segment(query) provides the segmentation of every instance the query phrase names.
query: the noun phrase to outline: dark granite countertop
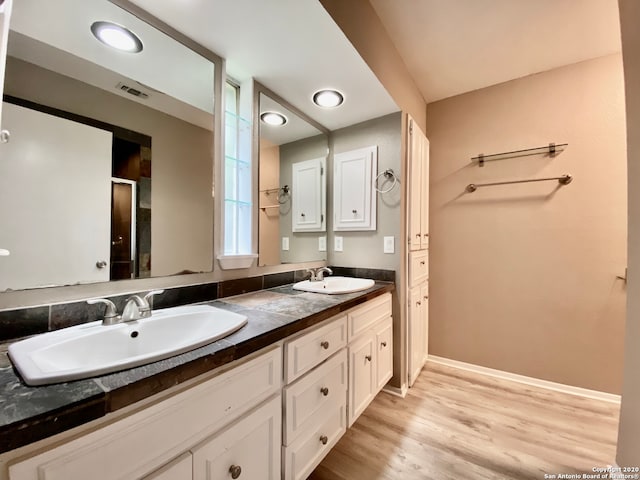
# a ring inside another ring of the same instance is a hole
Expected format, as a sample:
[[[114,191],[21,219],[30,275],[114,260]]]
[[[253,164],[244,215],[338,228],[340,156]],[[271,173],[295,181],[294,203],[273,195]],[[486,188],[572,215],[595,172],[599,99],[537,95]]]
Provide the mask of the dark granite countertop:
[[[171,358],[123,371],[89,379],[38,387],[27,386],[11,366],[0,367],[0,453],[8,451],[78,426],[141,400],[208,371],[243,357],[386,292],[394,291],[394,283],[377,281],[373,288],[361,292],[338,295],[327,295],[295,291],[288,285],[225,298],[205,303],[236,312],[248,316],[248,323],[238,331],[214,343]]]

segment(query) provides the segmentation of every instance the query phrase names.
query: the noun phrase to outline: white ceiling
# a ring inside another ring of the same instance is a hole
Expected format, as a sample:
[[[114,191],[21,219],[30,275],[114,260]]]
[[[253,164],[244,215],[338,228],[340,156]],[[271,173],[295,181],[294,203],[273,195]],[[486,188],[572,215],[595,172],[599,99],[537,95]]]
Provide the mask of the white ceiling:
[[[617,0],[370,0],[425,99],[430,102],[543,71],[620,51],[621,47]]]
[[[227,73],[239,82],[253,77],[325,127],[332,130],[397,111],[398,107],[338,27],[317,0],[131,0],[137,5],[227,60]],[[337,88],[345,94],[345,103],[338,109],[320,109],[311,102],[312,93],[323,88]]]

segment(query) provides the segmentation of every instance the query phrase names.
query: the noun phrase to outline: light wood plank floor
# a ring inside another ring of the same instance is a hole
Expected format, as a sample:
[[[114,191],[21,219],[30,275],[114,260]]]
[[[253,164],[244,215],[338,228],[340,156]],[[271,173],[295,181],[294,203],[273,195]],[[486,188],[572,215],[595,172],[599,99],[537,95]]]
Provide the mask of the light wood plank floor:
[[[428,362],[419,378],[404,400],[382,391],[309,478],[315,480],[338,480],[487,479],[542,480],[545,474],[572,473],[592,473],[592,467],[611,465],[615,459],[619,405],[551,391],[469,372]]]

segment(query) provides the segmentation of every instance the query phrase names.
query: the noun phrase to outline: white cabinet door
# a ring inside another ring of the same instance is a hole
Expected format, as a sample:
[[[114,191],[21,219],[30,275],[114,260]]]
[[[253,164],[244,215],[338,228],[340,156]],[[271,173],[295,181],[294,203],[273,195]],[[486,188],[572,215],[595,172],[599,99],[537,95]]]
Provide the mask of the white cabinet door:
[[[377,170],[377,145],[334,155],[334,231],[351,231],[376,230],[376,215],[377,198],[373,183],[374,177]]]
[[[193,480],[215,480],[231,478],[270,480],[280,480],[281,473],[281,396],[278,395],[258,409],[254,411],[215,436],[192,450],[193,456]]]
[[[292,167],[292,232],[317,231],[326,231],[325,225],[326,185],[324,181],[325,158],[320,158],[294,163]]]
[[[357,418],[371,402],[377,392],[376,387],[376,371],[374,363],[375,351],[375,336],[371,331],[353,343],[349,348],[349,420],[348,425],[351,426]]]
[[[422,298],[423,285],[419,285],[410,289],[409,300],[409,329],[408,333],[409,337],[409,386],[413,385],[421,370],[424,364],[425,352],[425,331],[424,302]]]
[[[391,378],[393,374],[393,323],[391,317],[386,321],[382,322],[375,328],[376,340],[375,349],[376,347],[376,368],[377,372],[376,379],[377,382],[376,391],[381,390]]]
[[[409,178],[408,209],[409,213],[408,226],[408,242],[411,250],[416,250],[428,248],[429,196],[429,141],[414,121],[409,116],[409,129],[407,150],[408,154]]]
[[[429,240],[429,141],[425,135],[420,130],[421,153],[421,187],[420,210],[421,213],[420,218],[421,244],[421,248],[424,249],[428,248]]]

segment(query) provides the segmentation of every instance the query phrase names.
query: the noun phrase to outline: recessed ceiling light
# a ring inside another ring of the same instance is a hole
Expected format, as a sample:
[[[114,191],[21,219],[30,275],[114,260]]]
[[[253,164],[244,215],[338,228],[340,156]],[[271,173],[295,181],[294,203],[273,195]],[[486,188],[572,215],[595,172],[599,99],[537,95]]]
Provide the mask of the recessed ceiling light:
[[[132,32],[126,28],[110,22],[102,21],[98,21],[91,24],[91,30],[93,34],[98,40],[107,45],[118,50],[133,53],[137,53],[142,51],[143,45],[140,39]]]
[[[262,113],[260,117],[263,122],[269,125],[276,126],[281,126],[287,123],[287,118],[283,115],[279,113],[275,112],[268,111]]]
[[[343,94],[336,90],[328,89],[317,91],[313,96],[313,101],[316,105],[327,108],[331,108],[336,107],[342,104],[344,100]]]

